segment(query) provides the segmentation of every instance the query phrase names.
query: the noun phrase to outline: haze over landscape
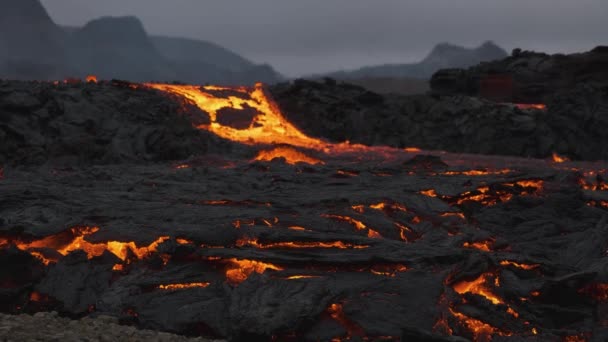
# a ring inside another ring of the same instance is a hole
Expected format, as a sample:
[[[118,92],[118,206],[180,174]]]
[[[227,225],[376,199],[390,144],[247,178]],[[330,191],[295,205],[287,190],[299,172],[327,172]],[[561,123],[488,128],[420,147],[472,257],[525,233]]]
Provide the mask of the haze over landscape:
[[[230,49],[257,63],[268,63],[285,76],[292,77],[388,63],[407,63],[421,61],[437,43],[444,42],[473,47],[487,40],[493,40],[508,51],[516,47],[551,53],[585,51],[605,42],[608,12],[608,2],[601,0],[515,0],[502,2],[481,0],[446,1],[442,0],[382,0],[378,2],[343,0],[326,1],[314,0],[291,2],[270,0],[250,1],[231,0],[217,1],[183,0],[176,1],[154,0],[42,0],[50,15],[59,25],[80,26],[97,17],[132,15],[137,16],[150,34],[183,37],[211,41]]]

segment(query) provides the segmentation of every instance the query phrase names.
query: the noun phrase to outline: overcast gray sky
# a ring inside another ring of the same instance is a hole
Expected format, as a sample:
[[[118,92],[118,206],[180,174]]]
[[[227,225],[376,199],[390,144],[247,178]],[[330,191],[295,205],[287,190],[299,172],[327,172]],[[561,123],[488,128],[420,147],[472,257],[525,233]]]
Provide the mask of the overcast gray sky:
[[[486,40],[493,40],[509,51],[515,47],[553,52],[572,52],[588,50],[596,45],[608,43],[608,0],[42,0],[53,19],[61,25],[82,25],[94,18],[106,15],[137,15],[150,33],[210,40],[229,48],[256,62],[267,62],[286,75],[290,76],[377,64],[412,62],[422,59],[437,42],[449,42],[473,47]]]

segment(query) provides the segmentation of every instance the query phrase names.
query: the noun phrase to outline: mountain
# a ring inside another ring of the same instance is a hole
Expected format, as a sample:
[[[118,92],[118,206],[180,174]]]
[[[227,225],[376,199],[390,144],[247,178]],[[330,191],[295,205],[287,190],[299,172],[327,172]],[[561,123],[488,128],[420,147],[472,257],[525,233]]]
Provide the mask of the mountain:
[[[65,34],[52,20],[45,9],[38,0],[0,0],[0,75],[4,77],[17,78],[27,78],[50,79],[60,74],[65,67]]]
[[[166,58],[175,62],[191,63],[194,62],[203,63],[227,70],[237,71],[253,67],[254,63],[235,53],[217,44],[209,42],[191,39],[160,36],[152,36],[151,41],[159,52]]]
[[[390,64],[375,66],[364,67],[356,70],[335,72],[324,75],[325,76],[337,79],[380,78],[405,78],[428,79],[439,69],[450,68],[462,68],[472,66],[482,62],[505,58],[508,55],[506,51],[489,40],[476,48],[471,49],[447,43],[442,43],[435,46],[428,56],[418,63],[408,64]]]
[[[93,20],[82,27],[61,27],[55,24],[39,0],[0,0],[0,78],[48,80],[74,77],[83,78],[90,74],[106,79],[118,78],[134,81],[154,81],[167,82],[178,81],[190,83],[211,83],[223,85],[247,85],[257,82],[274,83],[283,79],[271,66],[263,64],[256,64],[214,43],[189,39],[150,36],[139,19],[135,17],[105,17]]]
[[[175,80],[177,75],[172,69],[169,62],[157,50],[144,28],[142,23],[135,17],[104,17],[92,21],[70,35],[68,41],[68,46],[71,65],[79,71],[78,77],[84,77],[88,74],[94,74],[103,79],[121,78],[135,81],[156,80]]]
[[[190,39],[158,36],[152,36],[151,40],[159,52],[172,63],[174,69],[177,73],[179,81],[190,83],[199,83],[201,79],[208,83],[235,84],[250,84],[258,82],[269,83],[275,83],[283,80],[283,77],[270,66],[265,64],[257,65],[232,51],[211,42]]]

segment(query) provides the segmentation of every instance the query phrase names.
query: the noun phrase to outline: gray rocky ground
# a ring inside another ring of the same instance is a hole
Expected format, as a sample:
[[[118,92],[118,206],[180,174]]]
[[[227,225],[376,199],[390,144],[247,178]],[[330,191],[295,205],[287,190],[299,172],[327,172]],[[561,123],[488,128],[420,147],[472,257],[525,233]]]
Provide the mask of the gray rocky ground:
[[[212,340],[201,338],[192,338],[155,331],[138,329],[130,326],[119,325],[117,319],[109,316],[100,316],[96,318],[86,317],[80,320],[73,320],[61,317],[55,312],[40,312],[33,315],[8,315],[0,314],[0,341],[13,342],[46,341],[77,342],[92,342],[103,341],[112,342],[117,341],[140,342],[148,341],[169,342],[207,342]]]

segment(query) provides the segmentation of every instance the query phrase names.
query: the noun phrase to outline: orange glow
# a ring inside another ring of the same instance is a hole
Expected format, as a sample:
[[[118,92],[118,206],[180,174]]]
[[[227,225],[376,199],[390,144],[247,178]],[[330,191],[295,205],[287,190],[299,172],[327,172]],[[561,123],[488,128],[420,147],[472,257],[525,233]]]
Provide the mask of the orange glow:
[[[443,213],[439,216],[444,217],[458,217],[464,220],[466,219],[464,213],[458,212],[445,212],[447,213]]]
[[[175,165],[175,169],[185,169],[190,168],[190,165],[188,164],[181,164],[176,166]]]
[[[516,103],[515,106],[516,107],[520,109],[526,110],[531,109],[542,110],[546,110],[547,108],[545,104],[530,104]]]
[[[415,153],[423,151],[419,148],[413,147],[407,147],[409,148],[405,148],[404,151],[410,153]]]
[[[585,294],[589,296],[598,301],[608,301],[608,283],[595,283],[597,284],[592,284],[585,287],[580,290],[579,289],[579,293]]]
[[[510,261],[506,260],[500,262],[500,265],[505,266],[511,266],[522,269],[527,270],[533,270],[541,266],[538,264],[523,264]]]
[[[343,311],[343,305],[335,303],[331,304],[327,310],[331,318],[332,318],[343,326],[347,332],[347,339],[353,336],[365,336],[365,332],[359,325],[347,318]]]
[[[506,305],[502,299],[493,293],[489,287],[488,283],[494,276],[494,286],[498,287],[501,285],[498,277],[490,273],[484,273],[474,280],[472,281],[461,281],[456,283],[452,286],[455,292],[462,295],[466,293],[476,294],[485,298],[493,304],[497,305],[501,304]],[[517,319],[520,315],[508,305],[506,311]]]
[[[517,185],[525,189],[533,189],[533,193],[538,193],[543,190],[544,185],[544,181],[542,180],[523,180],[513,183],[506,183],[503,185],[509,186],[513,186]],[[525,193],[529,193],[529,191],[525,191]]]
[[[325,242],[285,242],[265,243],[267,244],[260,243],[255,239],[250,239],[244,238],[238,240],[235,244],[239,247],[247,246],[251,246],[262,249],[283,248],[327,248],[350,249],[362,249],[370,247],[366,245],[357,245],[345,243],[341,241]]]
[[[457,312],[450,308],[450,311],[454,317],[460,321],[460,323],[467,327],[473,334],[475,342],[482,341],[490,341],[492,335],[509,336],[513,334],[509,332],[504,332],[488,324],[481,321],[465,315],[461,313]]]
[[[288,229],[296,231],[310,231],[310,230],[300,226],[291,226],[289,227],[288,228]]]
[[[284,158],[286,163],[292,165],[299,163],[304,163],[316,165],[317,164],[324,164],[324,162],[316,158],[310,157],[294,148],[285,146],[280,146],[270,150],[266,150],[260,151],[254,160],[259,161],[271,161],[276,158]]]
[[[193,244],[193,241],[181,238],[177,238],[176,241],[179,244],[184,245],[189,244]]]
[[[588,340],[582,335],[570,335],[572,336],[568,336],[564,337],[563,341],[566,342],[585,342]]]
[[[378,232],[372,229],[368,229],[368,237],[371,238],[382,238],[381,234]]]
[[[370,270],[370,272],[376,275],[380,275],[390,277],[395,277],[398,272],[404,272],[408,270],[407,266],[400,264],[396,265],[384,266],[381,265],[377,266],[373,266]]]
[[[563,163],[569,161],[569,158],[561,156],[554,152],[552,155],[552,158],[553,162],[558,163]]]
[[[364,230],[368,227],[362,222],[354,219],[348,216],[344,216],[327,214],[322,214],[321,217],[333,219],[350,223],[352,225],[358,230]]]
[[[419,193],[426,196],[431,197],[437,197],[437,194],[435,190],[434,189],[430,189],[428,190],[420,191]]]
[[[476,249],[483,251],[488,252],[490,251],[492,247],[494,242],[491,240],[484,240],[486,241],[470,242],[465,242],[462,247]]]
[[[35,302],[39,302],[44,300],[45,298],[45,296],[44,296],[38,292],[35,291],[31,293],[30,296],[29,300]]]
[[[75,227],[66,232],[53,235],[29,243],[23,242],[16,242],[16,246],[20,249],[31,252],[34,256],[40,258],[46,265],[50,262],[55,262],[56,260],[46,258],[40,253],[31,249],[44,248],[48,248],[53,249],[64,256],[75,250],[83,250],[91,258],[102,255],[105,251],[109,251],[125,262],[130,250],[136,257],[140,259],[144,258],[155,251],[160,244],[170,238],[165,236],[159,238],[148,246],[143,247],[139,247],[133,242],[125,242],[111,241],[104,243],[92,243],[85,240],[86,236],[91,235],[98,231],[99,227]]]
[[[90,75],[86,77],[86,82],[89,83],[97,83],[98,81],[96,76],[94,75]]]
[[[295,276],[290,276],[284,279],[290,280],[305,279],[321,278],[321,276],[305,275],[293,275]]]
[[[177,290],[181,289],[198,288],[204,288],[210,285],[210,283],[206,282],[196,282],[194,283],[174,284],[160,285],[159,284],[158,289],[165,290]]]
[[[455,175],[479,176],[492,175],[503,175],[512,172],[511,170],[507,169],[504,169],[500,170],[493,171],[483,170],[479,170],[457,171],[448,171],[441,174],[442,175],[454,176]]]
[[[372,204],[369,206],[371,209],[380,210],[389,210],[407,212],[407,208],[403,205],[399,203],[396,203],[388,204],[384,202],[378,202],[380,203]]]
[[[228,266],[226,271],[226,275],[227,279],[231,284],[236,285],[240,284],[248,278],[251,274],[255,272],[261,274],[267,270],[271,270],[280,271],[284,269],[280,267],[269,263],[252,260],[243,259],[241,260],[234,258],[227,260]]]
[[[400,237],[402,241],[408,242],[409,240],[407,233],[413,233],[412,229],[400,223],[396,222],[394,224],[400,231]]]
[[[459,294],[471,293],[479,295],[484,297],[496,305],[499,304],[504,304],[504,301],[497,296],[492,293],[488,288],[486,283],[487,283],[488,278],[494,277],[491,273],[486,273],[481,275],[476,279],[472,281],[461,281],[453,285],[453,289]]]
[[[342,176],[353,177],[355,177],[359,175],[359,173],[355,171],[341,170],[339,170],[335,173]]]
[[[363,214],[365,210],[365,206],[363,205],[355,205],[351,206],[352,209],[357,212]]]
[[[189,85],[153,84],[149,83],[145,86],[164,92],[181,96],[193,102],[201,109],[209,113],[211,124],[198,126],[198,128],[210,131],[223,138],[249,145],[256,143],[261,144],[284,144],[315,149],[322,149],[327,145],[324,141],[309,137],[303,133],[287,120],[284,117],[278,108],[265,93],[262,84],[257,84],[253,89],[241,88],[224,88],[209,86],[202,87]],[[247,128],[239,129],[222,124],[219,119],[221,110],[227,108],[241,110],[252,108],[257,112]],[[228,90],[239,94],[225,97],[216,96],[212,93],[219,90]]]

